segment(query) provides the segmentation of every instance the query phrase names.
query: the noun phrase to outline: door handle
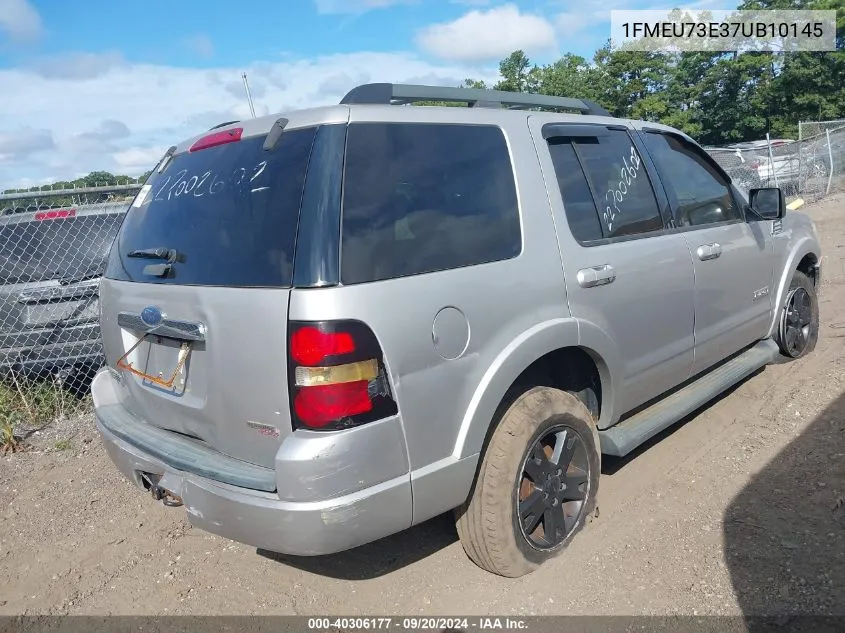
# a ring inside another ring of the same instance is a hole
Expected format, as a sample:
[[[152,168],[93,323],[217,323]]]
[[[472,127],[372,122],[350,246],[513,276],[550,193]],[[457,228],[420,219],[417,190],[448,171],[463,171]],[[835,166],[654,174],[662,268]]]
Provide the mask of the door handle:
[[[717,243],[707,244],[699,246],[696,251],[698,258],[703,261],[715,259],[721,255],[722,251],[721,245]]]
[[[610,284],[615,280],[616,276],[615,271],[611,265],[602,265],[579,270],[577,274],[577,281],[581,287],[588,288]]]

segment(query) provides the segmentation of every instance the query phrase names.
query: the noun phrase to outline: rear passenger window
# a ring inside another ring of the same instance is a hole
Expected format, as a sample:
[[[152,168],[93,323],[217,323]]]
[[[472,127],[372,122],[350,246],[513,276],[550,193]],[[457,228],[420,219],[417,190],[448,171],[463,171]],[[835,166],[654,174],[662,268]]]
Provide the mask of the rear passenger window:
[[[602,239],[603,235],[597,208],[586,178],[570,138],[554,138],[549,140],[549,149],[564,204],[566,216],[573,236],[580,242],[585,242]]]
[[[362,283],[499,261],[517,256],[521,249],[520,221],[514,175],[504,134],[498,127],[477,125],[390,123],[356,123],[349,126],[344,179],[342,230],[341,278],[344,284]]]
[[[602,129],[596,136],[583,136],[573,137],[573,142],[584,169],[592,184],[606,237],[614,237],[646,233],[663,229],[663,223],[653,189],[641,159],[627,132],[623,130]]]

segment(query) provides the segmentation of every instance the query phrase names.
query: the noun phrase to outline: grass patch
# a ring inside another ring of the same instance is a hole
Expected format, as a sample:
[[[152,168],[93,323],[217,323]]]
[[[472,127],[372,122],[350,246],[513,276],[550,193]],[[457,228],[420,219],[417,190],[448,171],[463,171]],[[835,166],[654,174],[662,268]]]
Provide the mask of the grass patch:
[[[70,439],[62,439],[57,441],[54,445],[55,450],[60,451],[64,451],[68,450],[72,448],[72,443]]]
[[[0,380],[0,454],[9,454],[23,449],[23,438],[21,434],[25,430],[29,432],[43,428],[59,420],[77,416],[91,410],[92,404],[90,394],[79,396],[64,382],[56,376],[49,376],[42,378],[27,378],[14,373]]]

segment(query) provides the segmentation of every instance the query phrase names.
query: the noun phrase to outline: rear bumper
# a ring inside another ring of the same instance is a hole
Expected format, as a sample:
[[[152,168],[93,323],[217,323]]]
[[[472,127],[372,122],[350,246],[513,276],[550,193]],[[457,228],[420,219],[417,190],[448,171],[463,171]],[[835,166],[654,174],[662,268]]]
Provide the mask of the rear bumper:
[[[148,439],[139,436],[150,426],[138,420],[136,431],[127,430],[123,421],[115,419],[117,390],[109,370],[102,370],[92,384],[98,427],[109,457],[127,478],[141,488],[145,487],[142,472],[160,477],[158,485],[182,499],[192,525],[220,536],[270,551],[303,556],[330,554],[368,543],[410,527],[412,520],[411,482],[408,471],[385,479],[390,470],[382,470],[382,477],[376,478],[371,465],[380,458],[369,451],[358,452],[355,463],[316,459],[302,461],[303,439],[292,434],[282,443],[274,472],[277,480],[286,484],[271,492],[231,484],[197,473],[183,446],[172,452],[167,446],[155,451],[142,449]],[[330,491],[342,492],[327,499],[309,486],[309,480],[328,482]],[[290,500],[295,486],[299,491],[310,490],[311,500]],[[393,436],[392,426],[386,425],[371,432],[390,440]],[[334,435],[334,445],[344,444],[354,433]],[[380,449],[381,442],[368,438],[367,444]],[[360,446],[360,440],[352,440],[354,447]],[[286,461],[285,454],[298,455]]]
[[[37,330],[16,332],[0,335],[0,371],[15,370],[36,373],[70,365],[86,365],[92,368],[99,368],[103,361],[103,348],[98,323],[66,327],[57,326],[48,330]]]

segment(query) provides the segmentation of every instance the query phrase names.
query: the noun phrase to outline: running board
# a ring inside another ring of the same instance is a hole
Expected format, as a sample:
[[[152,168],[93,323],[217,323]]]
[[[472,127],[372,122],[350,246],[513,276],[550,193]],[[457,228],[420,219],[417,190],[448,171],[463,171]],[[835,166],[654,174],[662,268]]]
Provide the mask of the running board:
[[[676,423],[734,385],[777,358],[779,354],[779,347],[772,339],[765,339],[726,363],[708,372],[693,382],[607,430],[599,431],[601,450],[603,454],[620,457],[624,456],[657,434]]]

